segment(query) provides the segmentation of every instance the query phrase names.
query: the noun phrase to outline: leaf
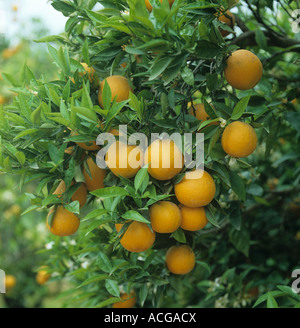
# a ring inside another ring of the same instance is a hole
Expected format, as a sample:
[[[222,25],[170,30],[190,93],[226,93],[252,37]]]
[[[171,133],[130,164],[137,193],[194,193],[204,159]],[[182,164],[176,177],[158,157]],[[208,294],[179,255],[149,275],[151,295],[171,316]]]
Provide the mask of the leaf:
[[[105,279],[109,278],[109,276],[105,274],[101,274],[99,275],[93,276],[87,279],[78,286],[76,287],[79,288],[80,288],[89,284],[101,281]]]
[[[153,80],[157,77],[162,73],[164,72],[167,67],[168,67],[172,60],[172,57],[166,57],[160,58],[158,57],[159,59],[155,61],[154,62],[152,66],[150,67],[151,73],[149,79],[149,80]]]
[[[108,213],[110,211],[107,209],[96,209],[94,210],[85,216],[81,221],[83,222],[94,218],[97,217],[101,216]]]
[[[247,257],[249,256],[250,240],[250,235],[248,230],[244,227],[239,230],[239,231],[235,229],[231,229],[229,233],[229,238],[231,242],[235,247],[236,249],[242,253]]]
[[[240,118],[242,116],[246,109],[248,105],[249,101],[251,97],[250,95],[241,99],[236,105],[233,110],[231,117],[232,120],[236,120]]]
[[[105,284],[106,289],[110,294],[114,296],[119,297],[120,295],[119,287],[118,286],[117,281],[109,279],[106,279]]]
[[[101,270],[103,270],[105,272],[111,272],[112,270],[112,265],[109,259],[106,254],[100,251],[98,254],[99,256],[97,260],[99,266]]]
[[[275,299],[270,293],[271,292],[268,292],[267,297],[267,308],[278,308],[278,305]]]
[[[186,243],[186,238],[183,230],[179,228],[174,232],[173,232],[171,236],[177,241],[181,243]]]
[[[265,35],[261,29],[259,28],[258,27],[255,31],[255,38],[256,42],[260,49],[262,49],[266,50],[267,48],[267,40]]]
[[[120,216],[126,220],[132,220],[145,223],[148,224],[150,224],[149,220],[148,220],[141,215],[141,214],[136,211],[132,210],[128,210],[122,215]]]
[[[242,178],[236,173],[230,170],[229,173],[231,187],[232,189],[237,195],[241,200],[245,200],[246,196],[246,192],[244,184]]]
[[[148,167],[144,167],[140,169],[136,175],[134,181],[134,186],[136,191],[139,191],[137,190],[141,189],[140,191],[143,193],[147,186],[149,182],[149,180]],[[139,187],[143,186],[142,187],[142,188]]]
[[[193,86],[194,84],[194,75],[192,70],[186,66],[185,66],[181,73],[182,78],[186,84]]]
[[[111,187],[109,187],[89,192],[92,194],[98,197],[103,198],[111,198],[119,196],[129,196],[129,195],[128,191],[123,188],[115,186]]]

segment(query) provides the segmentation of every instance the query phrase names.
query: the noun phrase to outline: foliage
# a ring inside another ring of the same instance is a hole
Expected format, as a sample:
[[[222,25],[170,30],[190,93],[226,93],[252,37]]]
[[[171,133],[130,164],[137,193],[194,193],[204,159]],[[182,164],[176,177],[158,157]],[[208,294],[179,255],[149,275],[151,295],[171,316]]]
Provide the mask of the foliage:
[[[287,205],[299,194],[300,164],[299,144],[300,120],[299,104],[291,101],[299,97],[299,43],[287,22],[292,8],[296,8],[296,4],[286,0],[283,5],[277,1],[241,1],[237,6],[237,24],[243,33],[223,39],[219,27],[226,28],[216,18],[217,8],[229,9],[227,1],[197,1],[175,0],[171,8],[167,1],[152,1],[153,9],[150,15],[142,1],[133,0],[79,1],[52,0],[52,6],[69,18],[63,34],[42,38],[37,42],[47,42],[48,51],[57,67],[59,78],[51,81],[36,78],[28,66],[24,65],[18,78],[9,74],[2,74],[13,86],[12,90],[18,94],[10,105],[1,108],[0,130],[2,141],[0,164],[3,171],[20,174],[20,185],[37,180],[37,189],[30,194],[31,205],[24,213],[29,213],[41,208],[46,209],[63,202],[67,209],[81,216],[80,230],[73,239],[53,237],[53,247],[47,251],[47,265],[61,277],[69,277],[77,287],[69,290],[72,300],[68,306],[105,307],[119,300],[120,293],[135,289],[140,307],[237,307],[253,305],[258,293],[267,293],[267,304],[275,304],[276,293],[268,293],[278,285],[289,286],[291,271],[300,264],[296,251],[300,241],[295,236],[300,227],[296,214]],[[154,247],[142,253],[129,253],[121,247],[114,225],[129,219],[149,223],[148,208],[154,203],[163,199],[175,201],[173,187],[182,177],[182,173],[170,181],[158,181],[149,176],[145,167],[132,179],[117,177],[108,171],[105,180],[105,188],[90,192],[88,205],[80,209],[78,201],[70,202],[71,193],[64,200],[52,194],[61,178],[70,186],[71,181],[84,182],[82,171],[87,155],[95,158],[95,152],[82,150],[76,143],[95,140],[99,133],[108,131],[121,125],[128,125],[128,135],[138,131],[149,137],[151,133],[194,132],[204,128],[205,168],[213,177],[217,186],[216,198],[207,206],[208,225],[203,230],[192,233],[179,229],[173,234],[157,234]],[[239,47],[249,48],[261,59],[264,69],[263,78],[255,88],[247,91],[238,91],[227,85],[223,75],[227,57]],[[236,120],[248,122],[256,129],[259,143],[255,153],[243,160],[231,158],[223,151],[220,140],[223,129],[227,124]],[[197,258],[195,270],[182,277],[170,274],[165,266],[164,259],[167,248],[178,243],[186,243],[192,247]],[[107,84],[103,91],[103,109],[98,104],[98,82],[110,75],[125,75],[129,80],[133,90],[128,100],[111,103],[111,91]],[[187,112],[188,102],[202,101],[211,120],[201,122]],[[90,80],[83,67],[82,61],[95,68],[98,79]],[[97,2],[103,5],[104,9],[92,10]],[[71,145],[75,151],[70,154],[64,151]],[[269,184],[271,178],[276,178],[275,187]],[[220,121],[220,125],[209,125],[213,120]],[[253,287],[260,287],[254,294],[250,292]],[[257,305],[262,306],[264,298],[260,298]],[[282,306],[295,306],[293,301]],[[78,132],[77,136],[71,135],[70,130]]]

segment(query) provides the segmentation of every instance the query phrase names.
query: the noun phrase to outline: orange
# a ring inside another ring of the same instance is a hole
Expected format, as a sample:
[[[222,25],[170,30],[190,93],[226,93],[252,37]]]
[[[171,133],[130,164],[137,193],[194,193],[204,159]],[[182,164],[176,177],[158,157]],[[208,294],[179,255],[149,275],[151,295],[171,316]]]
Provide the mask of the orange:
[[[53,212],[54,214],[54,208],[51,209],[48,214],[46,224],[51,233],[57,236],[69,236],[73,234],[78,230],[80,223],[80,221],[78,217],[73,213],[65,209],[63,206],[59,205],[52,219],[51,227],[49,222],[50,216]]]
[[[72,146],[68,147],[67,147],[64,152],[65,153],[69,155],[71,155],[74,151],[74,147]]]
[[[182,206],[181,209],[182,221],[180,227],[185,230],[190,231],[197,231],[202,229],[207,225],[208,221],[206,217],[205,211],[204,207],[193,208],[185,206]]]
[[[177,246],[173,246],[169,248],[166,254],[165,262],[168,269],[171,273],[180,275],[185,274],[186,274],[192,271],[195,265],[195,256],[193,251],[189,246],[185,245],[181,245]]]
[[[92,141],[82,142],[75,142],[79,147],[85,150],[92,151],[101,149],[100,148],[97,144],[96,146],[96,141],[94,140],[90,140]],[[71,136],[76,136],[79,134],[73,131],[71,132]]]
[[[124,77],[119,75],[114,75],[108,77],[104,80],[101,82],[98,95],[98,100],[101,107],[103,108],[103,103],[102,94],[105,82],[105,80],[108,84],[111,90],[111,100],[112,102],[116,96],[116,101],[119,102],[127,100],[129,97],[129,93],[131,90],[128,80]]]
[[[151,6],[153,5],[151,5],[149,0],[145,0],[145,4],[147,9],[148,9],[149,12],[151,12],[153,7]],[[175,0],[168,0],[170,6],[170,8]],[[162,0],[159,1],[162,3]]]
[[[86,186],[89,191],[93,191],[99,189],[104,188],[104,179],[106,174],[106,170],[99,168],[96,163],[95,163],[91,157],[90,157],[86,160],[91,176],[89,174],[85,168],[84,166],[83,169],[83,174],[85,178],[85,182]]]
[[[194,170],[186,173],[183,179],[174,187],[176,196],[178,201],[182,204],[189,207],[200,207],[205,206],[213,200],[216,190],[215,182],[209,173],[205,171],[199,170]]]
[[[261,78],[263,73],[263,69],[262,64],[260,60],[256,55],[251,52],[247,50],[237,50],[232,53],[227,60],[227,66],[224,71],[227,82],[233,87],[240,90],[248,90],[253,88],[257,85]]]
[[[210,119],[208,114],[206,113],[204,104],[200,103],[202,104],[198,103],[200,104],[193,104],[193,106],[190,106],[189,113],[190,115],[194,116],[200,121],[205,121],[209,119]],[[208,125],[217,125],[220,123],[218,122],[213,122]]]
[[[76,191],[75,191],[71,198],[72,201],[79,201],[80,207],[84,206],[86,204],[87,196],[87,191],[85,186],[82,182],[80,186]],[[60,198],[62,195],[66,190],[66,185],[64,181],[62,180],[57,187],[53,194],[58,195]],[[74,183],[70,184],[73,185],[73,184]]]
[[[141,148],[137,146],[133,145],[128,145],[119,141],[115,141],[109,148],[106,154],[105,160],[108,167],[116,176],[121,176],[127,178],[131,178],[135,176],[141,167],[143,162],[143,156]]]
[[[0,105],[5,103],[6,102],[6,98],[4,96],[0,95]]]
[[[125,249],[131,252],[141,252],[145,251],[150,248],[154,244],[155,238],[155,232],[151,231],[151,229],[144,223],[136,221],[132,221],[130,225],[129,225],[127,229],[121,237],[120,243]],[[116,224],[115,226],[117,231],[119,232],[124,224]]]
[[[235,121],[227,126],[224,130],[222,136],[221,140],[222,146],[225,152],[229,155],[233,157],[246,157],[252,153],[255,149],[257,144],[257,136],[255,131],[253,127],[245,122]]]
[[[233,29],[235,24],[235,17],[228,9],[225,13],[218,17],[218,20]],[[223,37],[225,37],[230,34],[230,32],[226,30],[220,29],[220,32]]]
[[[16,283],[16,278],[12,275],[6,275],[5,278],[5,290],[8,291],[15,287]]]
[[[179,207],[175,204],[169,201],[159,201],[150,207],[150,219],[152,228],[155,232],[162,233],[171,233],[177,230],[180,225],[182,220],[181,213]]]
[[[41,267],[39,271],[37,272],[36,276],[36,280],[39,285],[43,285],[50,279],[51,275],[52,274],[50,274],[46,271],[48,270],[42,269],[47,267]]]
[[[83,76],[87,74],[88,74],[88,77],[91,83],[93,83],[94,80],[95,70],[93,67],[89,67],[86,63],[81,63],[82,67],[83,66],[85,70],[85,72],[81,72],[80,71],[79,76]]]
[[[120,299],[121,297],[121,301],[119,302],[114,303],[112,307],[115,308],[132,308],[135,306],[136,302],[136,297],[135,292],[131,292],[130,294],[125,293],[121,294]]]
[[[167,180],[171,179],[181,172],[184,164],[184,158],[182,153],[173,140],[165,139],[161,140],[156,140],[149,145],[145,152],[144,157],[144,165],[149,164],[148,169],[148,173],[154,178],[158,180]]]

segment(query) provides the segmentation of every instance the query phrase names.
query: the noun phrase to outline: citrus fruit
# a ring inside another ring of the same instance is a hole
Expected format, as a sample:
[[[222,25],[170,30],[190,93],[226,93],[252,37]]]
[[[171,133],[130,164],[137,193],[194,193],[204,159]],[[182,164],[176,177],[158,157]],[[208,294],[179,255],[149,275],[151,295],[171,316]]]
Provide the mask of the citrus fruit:
[[[228,9],[225,13],[218,17],[218,20],[223,23],[230,27],[232,29],[234,28],[235,22],[235,17]],[[225,37],[230,34],[230,31],[225,30],[221,28],[220,27],[220,32],[223,37]]]
[[[179,173],[180,173],[183,167],[184,163],[184,158],[182,153],[173,140],[165,139],[161,140],[156,140],[149,145],[145,152],[144,157],[144,165],[149,164],[148,169],[148,173],[154,178],[158,180],[167,180],[171,179]]]
[[[72,201],[79,201],[80,207],[84,206],[86,204],[87,196],[87,191],[85,186],[82,182],[80,185],[80,186],[74,193],[71,198]],[[62,194],[66,191],[66,185],[64,181],[62,180],[57,187],[53,194],[57,195],[62,198]],[[75,184],[73,183],[73,181],[71,185]]]
[[[200,103],[198,104],[196,104],[190,105],[189,112],[190,115],[194,116],[200,121],[205,121],[209,119],[210,119],[208,114],[206,113],[204,104]],[[217,125],[220,123],[218,122],[213,122],[208,125]]]
[[[161,233],[171,233],[175,231],[179,228],[182,219],[181,214],[179,207],[175,204],[169,201],[159,201],[151,206],[149,210],[152,229],[156,232]]]
[[[6,291],[8,291],[15,287],[16,283],[17,282],[15,277],[12,275],[6,275],[5,278],[5,287]]]
[[[96,141],[94,140],[90,140],[92,141],[80,142],[75,142],[79,147],[85,150],[92,151],[101,149],[100,148],[97,144],[96,146]],[[71,136],[76,136],[79,134],[73,131],[71,132]]]
[[[203,207],[193,208],[185,206],[181,206],[181,211],[182,219],[180,227],[185,230],[190,231],[196,231],[200,230],[204,228],[208,222],[205,212],[205,207]]]
[[[98,100],[101,107],[103,108],[103,100],[102,96],[103,90],[105,84],[105,80],[107,82],[111,90],[111,100],[112,102],[116,96],[116,101],[119,102],[126,100],[129,98],[129,93],[131,90],[128,80],[124,77],[119,75],[114,75],[108,77],[101,82],[100,85],[98,96]]]
[[[141,148],[137,146],[133,145],[128,145],[119,141],[115,141],[109,148],[106,154],[105,160],[108,168],[117,176],[121,176],[127,178],[131,178],[135,176],[141,167],[143,163],[143,154]]]
[[[127,250],[131,252],[141,252],[145,251],[150,248],[153,244],[155,240],[155,232],[151,231],[151,229],[144,223],[136,221],[132,221],[125,232],[120,237],[120,242],[123,247]],[[119,232],[124,224],[116,224],[116,230]]]
[[[149,12],[151,12],[153,8],[152,5],[151,5],[149,0],[145,0],[145,2],[146,8],[147,8]],[[172,6],[172,5],[175,0],[168,0],[170,7]],[[159,1],[162,3],[162,0]]]
[[[225,152],[229,155],[233,157],[246,157],[252,153],[255,149],[257,144],[257,136],[255,131],[253,127],[246,123],[238,121],[234,121],[236,122],[231,123],[224,129],[221,140],[222,146]]]
[[[106,170],[99,168],[96,163],[95,163],[91,157],[89,157],[86,161],[86,163],[90,172],[91,176],[89,174],[85,167],[83,167],[83,174],[85,178],[85,182],[86,186],[89,191],[93,191],[99,189],[104,188],[104,179],[106,174]]]
[[[199,170],[195,170],[186,173],[184,177],[180,182],[175,185],[175,194],[179,202],[184,205],[190,207],[200,207],[205,206],[213,200],[216,190],[215,182],[209,173],[205,171]]]
[[[263,73],[263,69],[262,64],[260,60],[256,55],[249,51],[241,49],[233,52],[227,60],[227,66],[224,71],[225,77],[228,83],[233,87],[240,90],[248,90],[253,88],[257,85],[261,78]]]
[[[61,205],[58,205],[55,214],[54,212],[54,208],[51,209],[48,214],[46,224],[51,233],[57,236],[68,236],[73,234],[78,230],[80,223],[80,221],[78,217],[73,213],[67,210]],[[53,213],[54,217],[51,217]],[[49,221],[51,218],[51,224]]]
[[[180,245],[178,246],[173,246],[169,248],[166,254],[165,262],[168,269],[171,273],[179,275],[186,274],[192,271],[195,265],[195,256],[193,251],[189,246],[185,245]]]
[[[121,301],[119,302],[114,303],[112,307],[115,308],[132,308],[135,306],[136,302],[136,297],[135,292],[131,292],[130,294],[125,293],[121,294],[120,299],[121,297]]]
[[[47,270],[44,269],[47,267],[41,267],[39,271],[37,272],[36,276],[36,280],[39,285],[43,285],[50,279],[51,275],[51,274],[48,273]]]

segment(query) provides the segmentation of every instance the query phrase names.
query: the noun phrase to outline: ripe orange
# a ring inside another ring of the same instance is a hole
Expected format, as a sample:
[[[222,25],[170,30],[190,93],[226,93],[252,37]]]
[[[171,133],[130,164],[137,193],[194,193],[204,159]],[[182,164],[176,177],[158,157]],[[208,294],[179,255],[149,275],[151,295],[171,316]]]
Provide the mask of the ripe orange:
[[[94,140],[90,140],[92,141],[82,142],[75,142],[79,147],[85,150],[92,151],[101,149],[100,148],[97,144],[96,146],[96,141]],[[71,132],[71,136],[76,136],[79,134],[73,131]]]
[[[189,110],[189,114],[196,117],[199,121],[205,121],[209,119],[210,119],[208,114],[206,113],[204,104],[200,103],[202,104],[198,103],[200,104],[193,104],[193,106],[191,105]],[[219,125],[219,122],[213,122],[208,125]]]
[[[233,87],[240,90],[248,90],[253,88],[257,85],[261,78],[263,73],[263,69],[262,64],[260,60],[256,55],[249,51],[241,49],[233,52],[227,60],[227,66],[224,71],[227,82]]]
[[[182,220],[181,213],[179,207],[175,204],[169,201],[159,201],[151,206],[149,211],[150,213],[150,217],[152,229],[156,232],[161,233],[171,233],[177,230],[180,225]]]
[[[257,136],[255,131],[253,127],[245,122],[235,121],[227,126],[224,130],[222,136],[221,140],[222,146],[225,152],[229,155],[233,157],[245,157],[251,154],[255,150],[257,143]]]
[[[131,252],[141,252],[145,251],[150,248],[153,244],[155,240],[155,232],[151,231],[151,229],[144,223],[136,221],[132,221],[125,232],[120,238],[121,238],[120,242],[123,247],[127,250]],[[121,229],[124,224],[117,224],[115,226],[118,233]]]
[[[134,177],[142,166],[143,162],[143,155],[140,146],[128,145],[119,141],[115,141],[109,148],[106,154],[105,160],[108,167],[116,176],[121,176],[126,178],[130,178]]]
[[[37,272],[36,276],[36,280],[39,285],[43,285],[50,279],[51,275],[51,274],[48,273],[47,270],[44,269],[47,267],[41,267],[39,271]]]
[[[105,80],[108,84],[111,90],[112,97],[111,98],[111,102],[116,96],[116,101],[119,102],[126,100],[129,98],[129,93],[131,90],[128,80],[124,77],[119,75],[114,75],[108,77],[101,82],[100,85],[98,96],[98,100],[101,107],[103,108],[103,103],[102,94],[105,82]]]
[[[115,308],[132,308],[134,307],[136,303],[136,299],[137,299],[134,291],[133,291],[129,294],[125,293],[121,294],[120,299],[121,297],[121,301],[119,302],[114,303],[112,307]]]
[[[183,167],[184,163],[184,158],[182,153],[173,140],[165,139],[161,140],[156,140],[149,145],[145,152],[144,157],[144,165],[149,164],[148,169],[148,173],[154,178],[158,180],[167,180],[171,179],[179,173],[180,173]]]
[[[235,23],[235,17],[228,9],[225,13],[218,17],[218,20],[223,23],[232,28],[233,30]],[[220,29],[220,32],[223,37],[225,37],[230,34],[230,32],[226,30]]]
[[[186,173],[183,179],[174,187],[176,196],[178,201],[182,204],[189,207],[200,207],[205,206],[213,200],[216,190],[215,182],[209,173],[205,171],[199,170],[194,170]]]
[[[153,7],[151,6],[153,5],[151,5],[149,0],[145,0],[145,4],[147,9],[148,9],[149,12],[151,12]],[[170,6],[170,8],[175,0],[168,0]],[[162,3],[162,0],[159,1]]]
[[[63,206],[59,205],[53,218],[52,219],[51,228],[50,225],[49,219],[51,214],[54,213],[54,208],[51,209],[48,214],[46,222],[47,227],[50,231],[53,234],[57,236],[69,236],[73,234],[78,230],[80,223],[80,221],[78,217],[73,213],[65,209]]]
[[[193,208],[185,206],[181,206],[182,221],[180,227],[185,230],[190,231],[197,231],[202,229],[207,225],[208,221],[206,217],[205,211],[205,207],[203,207]]]
[[[6,275],[5,278],[5,287],[6,291],[8,291],[15,287],[16,283],[17,282],[15,277],[12,275]]]
[[[171,273],[176,274],[186,274],[192,271],[195,265],[195,256],[193,251],[189,246],[185,245],[181,245],[177,246],[173,246],[168,249],[165,260],[168,269]]]
[[[72,196],[71,199],[73,201],[79,201],[80,207],[82,207],[86,204],[87,196],[87,191],[85,186],[82,182],[79,188],[78,188]],[[66,185],[64,181],[62,180],[57,187],[53,194],[57,195],[62,198],[62,194],[66,191]],[[72,184],[73,186],[73,183]]]
[[[95,163],[91,157],[90,157],[86,160],[91,176],[91,178],[84,166],[83,168],[83,174],[85,178],[85,182],[86,186],[89,191],[93,191],[99,189],[104,188],[104,179],[106,174],[106,170],[99,168],[96,163]]]

